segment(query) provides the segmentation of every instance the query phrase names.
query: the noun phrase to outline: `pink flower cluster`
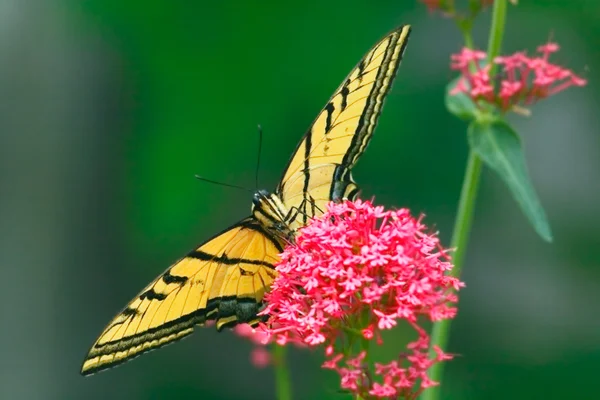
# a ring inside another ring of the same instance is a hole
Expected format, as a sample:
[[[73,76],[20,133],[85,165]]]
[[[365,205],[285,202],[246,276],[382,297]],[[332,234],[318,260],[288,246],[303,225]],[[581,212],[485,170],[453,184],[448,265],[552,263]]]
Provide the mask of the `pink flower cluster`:
[[[439,10],[443,12],[447,12],[451,11],[454,7],[454,0],[419,0],[425,4],[430,12],[434,11]],[[480,0],[481,7],[485,7],[489,6],[493,4],[493,0]]]
[[[462,93],[468,94],[475,103],[483,102],[494,105],[504,112],[509,111],[519,104],[529,105],[537,101],[562,91],[571,86],[584,86],[588,82],[569,70],[548,62],[550,54],[559,50],[559,46],[555,43],[548,43],[537,48],[538,56],[528,57],[525,52],[518,52],[509,56],[496,57],[493,62],[500,67],[499,81],[494,77],[490,77],[490,63],[482,67],[480,63],[488,57],[485,52],[463,48],[461,52],[451,56],[451,69],[460,71],[462,75],[457,84],[451,91],[451,95]]]
[[[415,324],[413,325],[420,335],[419,339],[407,345],[408,352],[399,355],[397,360],[393,360],[388,363],[374,363],[374,374],[365,361],[366,352],[362,351],[356,357],[345,359],[345,368],[337,365],[345,357],[341,353],[336,355],[325,362],[323,368],[336,370],[341,377],[341,388],[359,395],[364,399],[377,398],[400,398],[409,400],[417,398],[425,388],[437,385],[437,382],[433,381],[427,376],[426,372],[434,363],[452,359],[452,355],[446,354],[435,346],[436,357],[432,358],[428,357],[429,338],[425,331]]]
[[[426,227],[406,209],[387,211],[366,201],[330,203],[324,215],[299,230],[295,243],[286,247],[277,266],[279,274],[265,298],[267,306],[261,314],[271,316],[263,328],[281,345],[290,342],[314,346],[324,344],[328,359],[323,366],[340,372],[343,388],[368,397],[383,397],[404,394],[419,384],[421,389],[435,384],[427,378],[426,371],[434,363],[451,357],[439,351],[437,356],[430,360],[427,350],[430,337],[417,325],[419,315],[435,321],[456,316],[456,308],[450,304],[458,301],[455,292],[464,284],[457,279],[444,274],[453,267],[446,252],[440,245],[436,235],[425,233]],[[364,364],[361,357],[349,358],[354,349],[348,344],[373,339],[382,344],[381,331],[392,328],[402,319],[419,332],[419,341],[409,344],[409,353],[388,364],[379,364],[374,373],[382,378],[382,383],[377,382]],[[346,357],[346,367],[336,366]]]

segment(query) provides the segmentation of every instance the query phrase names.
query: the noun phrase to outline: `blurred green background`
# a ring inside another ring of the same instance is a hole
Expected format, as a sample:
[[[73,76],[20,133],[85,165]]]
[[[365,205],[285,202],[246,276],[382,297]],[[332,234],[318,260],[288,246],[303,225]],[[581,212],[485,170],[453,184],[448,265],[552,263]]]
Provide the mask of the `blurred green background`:
[[[353,174],[363,189],[363,196],[390,207],[408,206],[438,230],[448,245],[467,153],[464,124],[446,113],[443,103],[443,88],[453,75],[448,68],[450,54],[460,48],[461,39],[451,21],[429,14],[418,1],[232,2],[107,0],[67,1],[0,0],[0,265],[2,273],[0,296],[0,399],[273,399],[273,370],[254,368],[249,361],[250,344],[228,332],[200,329],[190,338],[109,371],[85,379],[78,374],[83,357],[109,319],[146,284],[191,247],[249,213],[250,194],[194,180],[194,174],[253,188],[259,122],[265,128],[260,187],[274,188],[291,151],[334,89],[370,46],[395,26],[409,22],[415,28],[394,87],[389,95],[374,139]],[[600,341],[600,95],[598,83],[600,62],[600,3],[594,0],[536,0],[509,7],[505,51],[531,50],[551,37],[564,47],[553,59],[583,75],[591,82],[584,89],[570,90],[535,106],[532,118],[512,117],[513,124],[523,135],[530,172],[554,231],[555,243],[549,246],[536,236],[501,183],[487,170],[484,174],[464,277],[468,287],[463,290],[449,350],[461,355],[448,364],[443,399],[599,399]],[[338,398],[336,374],[320,369],[320,351],[292,350],[290,363],[296,399]],[[475,30],[477,45],[485,47],[490,13],[483,13]]]

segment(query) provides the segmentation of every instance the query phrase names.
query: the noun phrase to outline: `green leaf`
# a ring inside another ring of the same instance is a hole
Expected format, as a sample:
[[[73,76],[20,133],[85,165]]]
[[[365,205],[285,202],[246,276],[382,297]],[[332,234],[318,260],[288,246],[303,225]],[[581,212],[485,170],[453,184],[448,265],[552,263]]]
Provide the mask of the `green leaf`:
[[[469,121],[474,120],[479,113],[479,110],[468,95],[464,93],[460,93],[452,95],[450,94],[451,90],[455,88],[460,78],[460,76],[451,81],[446,87],[445,100],[446,107],[450,113],[461,119]]]
[[[516,132],[505,122],[497,119],[483,121],[479,120],[473,121],[469,127],[468,133],[470,146],[474,150],[487,166],[496,172],[509,188],[513,196],[537,233],[547,242],[552,242],[552,233],[544,211],[534,190],[528,175],[520,139]]]

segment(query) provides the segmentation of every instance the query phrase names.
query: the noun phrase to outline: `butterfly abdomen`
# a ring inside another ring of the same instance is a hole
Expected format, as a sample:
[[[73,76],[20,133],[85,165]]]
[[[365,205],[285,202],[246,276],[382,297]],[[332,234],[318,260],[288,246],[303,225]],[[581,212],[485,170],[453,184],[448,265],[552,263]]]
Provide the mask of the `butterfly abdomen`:
[[[232,295],[230,298],[224,298],[220,299],[219,304],[218,316],[216,319],[216,324],[217,330],[221,331],[224,328],[233,326],[239,323],[249,323],[250,325],[254,325],[259,322],[257,315],[262,307],[262,303],[258,303],[255,298],[240,298]]]

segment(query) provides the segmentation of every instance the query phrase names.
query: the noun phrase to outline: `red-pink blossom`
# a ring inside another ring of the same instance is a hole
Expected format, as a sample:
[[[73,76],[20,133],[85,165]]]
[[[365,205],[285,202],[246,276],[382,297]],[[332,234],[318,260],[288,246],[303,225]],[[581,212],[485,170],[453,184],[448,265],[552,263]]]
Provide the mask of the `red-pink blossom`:
[[[257,344],[264,345],[268,343],[268,334],[261,329],[256,329],[248,324],[237,324],[233,329],[234,333],[242,337],[249,338],[253,343]]]
[[[248,338],[254,345],[254,347],[250,354],[250,360],[253,365],[259,368],[263,368],[267,366],[271,363],[271,356],[269,352],[264,346],[269,343],[269,337],[265,331],[259,328],[256,329],[247,324],[238,324],[233,329],[234,333],[241,337]]]
[[[454,0],[420,0],[420,2],[426,5],[430,13],[437,10],[443,13],[448,16],[452,16],[454,9]],[[493,0],[480,0],[480,7],[485,7],[489,6],[493,4]]]
[[[374,337],[374,329],[372,325],[365,328],[362,331],[362,335],[365,339],[370,340]]]
[[[428,384],[425,371],[435,363],[447,359],[447,355],[430,358],[428,354],[429,337],[418,324],[419,316],[433,321],[456,316],[456,290],[465,285],[460,280],[444,274],[452,268],[447,251],[440,244],[436,234],[429,233],[421,218],[414,218],[407,209],[387,211],[367,201],[328,203],[325,213],[298,231],[295,242],[285,248],[276,267],[278,275],[265,297],[266,306],[260,315],[269,315],[268,321],[261,326],[278,344],[295,343],[311,346],[324,345],[327,359],[322,367],[336,370],[340,375],[342,388],[369,398],[390,397],[389,393],[406,396],[417,393]],[[408,344],[408,353],[388,366],[382,365],[374,376],[370,371],[364,350],[360,353],[348,343],[364,340],[382,343],[381,331],[394,328],[402,320],[405,325],[413,328],[420,338]]]
[[[388,384],[386,384],[380,385],[379,383],[375,382],[372,389],[368,391],[370,392],[368,393],[376,397],[383,398],[388,398],[392,396],[396,396],[397,394],[397,389],[392,386]]]
[[[270,352],[263,346],[256,346],[251,353],[251,361],[254,366],[258,368],[263,368],[271,364],[272,358]]]
[[[571,86],[583,86],[587,84],[586,80],[576,75],[572,71],[548,62],[550,54],[559,51],[559,46],[555,43],[549,42],[537,48],[538,56],[528,57],[525,52],[518,52],[508,56],[498,56],[492,61],[501,69],[496,78],[491,79],[489,75],[491,64],[481,65],[482,61],[487,57],[484,52],[464,48],[457,54],[451,56],[451,69],[461,71],[461,76],[456,86],[450,91],[451,95],[467,93],[479,108],[484,103],[493,105],[503,112],[508,111],[521,104],[530,105],[542,99],[560,92]]]
[[[430,12],[434,11],[438,9],[442,6],[441,1],[442,0],[420,0],[421,2],[425,4]]]

